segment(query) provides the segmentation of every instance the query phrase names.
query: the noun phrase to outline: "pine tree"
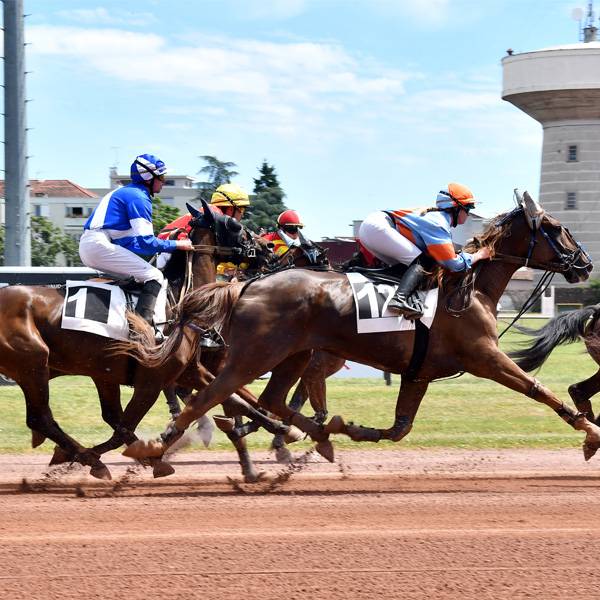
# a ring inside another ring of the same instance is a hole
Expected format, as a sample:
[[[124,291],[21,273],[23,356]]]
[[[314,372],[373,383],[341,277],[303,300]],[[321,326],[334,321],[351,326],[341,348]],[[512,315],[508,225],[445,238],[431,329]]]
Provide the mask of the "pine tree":
[[[285,194],[279,183],[277,175],[273,166],[269,165],[265,159],[259,169],[260,177],[254,179],[254,195],[251,199],[251,204],[244,218],[244,224],[252,230],[258,232],[262,230],[267,231],[274,231],[277,227],[276,221],[279,214],[287,209],[284,203]]]

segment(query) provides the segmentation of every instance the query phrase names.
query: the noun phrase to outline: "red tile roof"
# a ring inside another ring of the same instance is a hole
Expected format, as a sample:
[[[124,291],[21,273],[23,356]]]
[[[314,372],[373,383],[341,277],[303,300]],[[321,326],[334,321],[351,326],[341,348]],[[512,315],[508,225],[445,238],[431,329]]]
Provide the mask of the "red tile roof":
[[[69,197],[80,198],[97,198],[98,195],[68,180],[30,180],[30,197],[33,198],[41,194],[48,197],[54,197],[65,198]],[[0,197],[4,199],[4,181],[0,179]]]

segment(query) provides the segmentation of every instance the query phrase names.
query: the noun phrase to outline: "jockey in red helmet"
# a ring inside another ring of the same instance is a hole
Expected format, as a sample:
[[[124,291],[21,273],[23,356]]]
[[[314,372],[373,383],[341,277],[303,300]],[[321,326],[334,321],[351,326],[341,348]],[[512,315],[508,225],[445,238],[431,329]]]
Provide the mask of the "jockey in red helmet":
[[[447,189],[439,192],[436,201],[436,206],[424,209],[407,209],[378,211],[369,215],[362,223],[359,232],[360,242],[373,254],[385,263],[391,265],[401,263],[409,266],[402,277],[394,296],[387,306],[389,310],[411,319],[422,318],[424,308],[421,301],[412,294],[427,276],[427,269],[434,261],[450,271],[462,271],[470,269],[477,261],[489,258],[489,248],[482,248],[473,254],[455,251],[452,241],[451,228],[464,223],[475,204],[473,194],[466,186],[456,183],[449,183]]]
[[[279,215],[277,220],[278,230],[275,232],[264,234],[263,237],[274,244],[273,252],[280,257],[292,247],[301,245],[302,241],[302,237],[300,231],[304,226],[298,214],[295,210],[286,210]]]

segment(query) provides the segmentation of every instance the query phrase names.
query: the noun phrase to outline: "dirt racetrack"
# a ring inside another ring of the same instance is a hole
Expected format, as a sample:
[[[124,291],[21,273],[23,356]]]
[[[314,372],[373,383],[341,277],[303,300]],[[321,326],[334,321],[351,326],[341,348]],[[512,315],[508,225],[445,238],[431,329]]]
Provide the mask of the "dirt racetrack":
[[[182,454],[173,458],[176,475],[155,481],[149,471],[127,469],[133,463],[114,453],[107,462],[115,479],[106,483],[91,479],[84,470],[46,472],[47,455],[0,456],[0,598],[5,599],[210,599],[219,598],[270,599],[521,598],[600,598],[600,460],[584,463],[580,451],[339,451],[337,464],[331,465],[312,455],[298,473],[274,463],[267,453],[256,453],[257,462],[269,477],[255,487],[240,483],[234,454],[211,452]]]

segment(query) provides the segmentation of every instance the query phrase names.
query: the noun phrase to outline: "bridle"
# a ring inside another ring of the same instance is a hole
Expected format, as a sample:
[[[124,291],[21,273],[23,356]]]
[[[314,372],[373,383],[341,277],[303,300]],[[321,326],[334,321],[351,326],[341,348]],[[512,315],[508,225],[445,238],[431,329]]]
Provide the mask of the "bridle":
[[[510,255],[496,252],[492,260],[510,263],[545,271],[556,273],[563,273],[573,270],[585,270],[590,265],[577,265],[578,261],[583,258],[591,262],[590,256],[573,237],[569,230],[561,225],[563,231],[568,235],[569,239],[576,247],[573,251],[566,251],[556,243],[543,227],[543,213],[534,219],[527,219],[530,230],[530,238],[526,257]],[[538,240],[538,231],[551,248],[558,260],[545,263],[539,262],[531,259],[533,253]],[[496,225],[500,227],[514,218],[521,213],[526,218],[524,207],[520,206],[504,216]]]

